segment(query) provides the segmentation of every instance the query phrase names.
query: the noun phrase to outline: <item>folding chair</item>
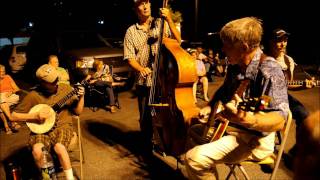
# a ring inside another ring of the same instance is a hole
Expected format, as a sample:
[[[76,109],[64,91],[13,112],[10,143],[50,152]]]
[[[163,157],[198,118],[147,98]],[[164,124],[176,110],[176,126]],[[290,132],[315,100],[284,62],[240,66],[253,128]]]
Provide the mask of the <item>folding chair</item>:
[[[82,144],[82,136],[81,131],[80,120],[79,116],[73,116],[73,123],[78,125],[75,128],[74,136],[72,138],[69,147],[68,145],[68,149],[70,156],[71,164],[73,168],[77,166],[80,166],[80,177],[78,176],[76,176],[80,179],[84,178],[83,177],[83,166],[84,160]],[[76,152],[80,153],[79,154],[78,158],[74,157]]]
[[[245,168],[241,165],[248,164],[256,164],[263,165],[261,164],[268,165],[274,165],[274,167],[272,173],[270,177],[270,180],[272,180],[275,178],[277,170],[278,170],[280,162],[284,149],[285,145],[289,132],[292,120],[292,114],[290,110],[289,112],[287,121],[284,127],[281,131],[277,132],[278,139],[279,139],[280,146],[278,150],[274,150],[277,151],[279,151],[278,152],[260,161],[252,161],[246,160],[236,164],[228,164],[230,171],[226,179],[229,179],[231,175],[234,175],[235,178],[238,179],[238,177],[235,171],[235,169],[237,166],[243,175],[244,175],[245,179],[249,180],[250,178],[248,174],[245,170]],[[280,137],[279,135],[280,133]]]

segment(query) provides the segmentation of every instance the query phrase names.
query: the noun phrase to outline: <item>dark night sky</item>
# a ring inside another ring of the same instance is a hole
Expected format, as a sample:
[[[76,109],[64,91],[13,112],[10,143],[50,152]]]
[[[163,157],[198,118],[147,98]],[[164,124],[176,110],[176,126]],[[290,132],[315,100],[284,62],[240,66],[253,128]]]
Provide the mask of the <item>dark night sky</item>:
[[[315,2],[306,0],[297,2],[275,0],[255,1],[203,0],[199,0],[197,34],[195,34],[195,0],[174,0],[171,4],[173,9],[181,11],[183,15],[182,32],[183,39],[196,40],[202,40],[207,32],[214,32],[219,31],[222,26],[230,20],[246,16],[255,16],[261,18],[264,23],[265,34],[273,29],[279,27],[284,28],[292,34],[289,40],[288,53],[295,57],[298,62],[318,62],[320,58],[318,54],[320,49],[319,40],[319,34],[320,30],[317,26],[319,21],[318,16],[319,9]],[[26,21],[31,20],[38,24],[45,24],[45,28],[53,27],[53,24],[58,24],[58,28],[67,25],[74,28],[85,27],[97,28],[96,17],[103,17],[107,23],[99,29],[109,36],[116,36],[122,38],[127,27],[134,22],[136,18],[131,6],[133,0],[87,0],[83,1],[75,0],[43,0],[39,1],[33,0],[10,0],[10,1],[0,1],[0,16],[1,28],[0,32],[2,35],[9,32],[13,32],[25,25]],[[152,0],[153,12],[155,15],[156,10],[161,4],[162,0]],[[54,3],[58,4],[63,1],[63,4],[54,6]]]

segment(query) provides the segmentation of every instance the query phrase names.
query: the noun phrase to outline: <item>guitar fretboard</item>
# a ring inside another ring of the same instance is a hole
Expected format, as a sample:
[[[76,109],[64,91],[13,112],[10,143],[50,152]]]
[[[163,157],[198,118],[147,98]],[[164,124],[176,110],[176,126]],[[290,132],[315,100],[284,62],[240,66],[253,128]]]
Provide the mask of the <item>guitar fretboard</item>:
[[[77,93],[77,90],[75,89],[69,93],[56,103],[51,107],[55,110],[53,111],[57,111],[63,107],[67,101],[69,99]]]
[[[286,84],[291,85],[300,85],[300,86],[304,85],[305,81],[303,80],[295,80],[291,81],[287,81],[289,82]],[[319,87],[320,85],[320,81],[318,80],[314,80],[316,81],[313,81],[315,86]]]

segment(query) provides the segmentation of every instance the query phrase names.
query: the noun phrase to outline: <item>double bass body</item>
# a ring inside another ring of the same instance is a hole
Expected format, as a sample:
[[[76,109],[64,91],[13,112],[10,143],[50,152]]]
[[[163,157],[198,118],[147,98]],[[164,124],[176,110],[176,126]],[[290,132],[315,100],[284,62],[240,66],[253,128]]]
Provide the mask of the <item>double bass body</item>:
[[[164,46],[161,46],[161,52],[157,69],[157,74],[154,91],[154,101],[151,106],[153,113],[152,113],[154,133],[156,133],[159,141],[160,141],[160,146],[166,154],[177,156],[185,152],[185,149],[187,137],[187,131],[192,117],[197,116],[199,112],[199,108],[195,104],[193,100],[192,87],[197,78],[195,61],[186,51],[182,49],[177,41],[169,38],[164,38],[162,42]]]

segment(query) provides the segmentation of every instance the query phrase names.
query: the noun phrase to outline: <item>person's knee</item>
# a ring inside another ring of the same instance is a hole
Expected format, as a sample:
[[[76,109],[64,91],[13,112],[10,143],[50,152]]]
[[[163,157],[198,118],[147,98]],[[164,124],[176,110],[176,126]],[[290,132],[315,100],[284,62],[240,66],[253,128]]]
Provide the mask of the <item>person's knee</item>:
[[[45,146],[41,143],[37,143],[33,145],[32,150],[33,157],[37,160],[38,159],[40,159],[42,152],[42,147],[43,147]]]
[[[207,84],[208,84],[208,78],[204,76],[202,79],[202,81],[204,85]]]
[[[202,171],[211,169],[213,165],[213,160],[212,163],[208,163],[207,158],[208,157],[204,157],[199,151],[199,149],[198,147],[194,147],[194,148],[190,150],[186,153],[185,160],[185,161],[189,167],[190,168],[194,171]]]
[[[57,154],[59,156],[64,153],[67,153],[67,149],[66,148],[63,144],[59,143],[58,143],[54,145],[54,150]]]

